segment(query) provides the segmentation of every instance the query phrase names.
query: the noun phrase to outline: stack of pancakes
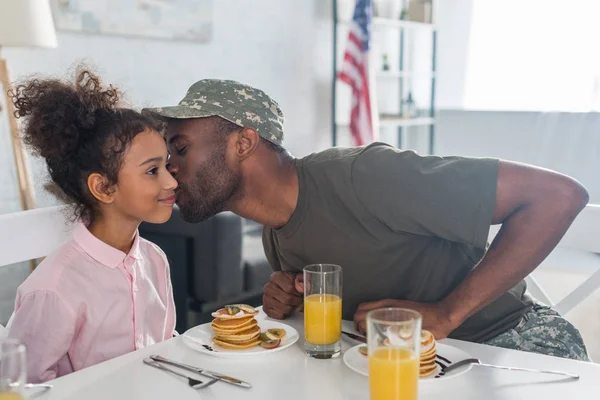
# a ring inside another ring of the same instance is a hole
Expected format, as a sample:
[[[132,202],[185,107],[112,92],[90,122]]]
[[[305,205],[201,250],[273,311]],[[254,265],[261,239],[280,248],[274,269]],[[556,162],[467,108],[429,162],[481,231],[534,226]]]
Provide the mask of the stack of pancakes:
[[[436,372],[437,368],[436,359],[436,343],[435,339],[431,333],[426,330],[422,330],[421,335],[420,360],[420,377],[424,378],[429,376]]]
[[[261,342],[260,338],[261,330],[255,318],[254,318],[259,312],[252,307],[247,305],[232,305],[221,309],[211,314],[215,318],[212,322],[211,326],[215,334],[213,340],[215,344],[228,349],[243,350],[259,345]]]

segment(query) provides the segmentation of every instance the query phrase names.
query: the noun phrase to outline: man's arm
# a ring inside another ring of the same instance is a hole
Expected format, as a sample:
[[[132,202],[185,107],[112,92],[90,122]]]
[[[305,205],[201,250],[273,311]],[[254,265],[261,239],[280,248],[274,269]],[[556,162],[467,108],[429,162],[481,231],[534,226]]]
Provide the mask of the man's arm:
[[[495,206],[491,224],[502,224],[501,228],[486,254],[477,266],[454,291],[439,303],[427,304],[394,300],[383,300],[378,302],[361,304],[354,319],[358,329],[364,332],[365,328],[364,319],[368,310],[390,305],[414,308],[422,311],[424,328],[432,330],[437,338],[442,338],[458,327],[469,317],[496,299],[528,275],[542,262],[558,243],[575,218],[588,202],[588,193],[578,182],[571,178],[551,171],[526,165],[502,161],[499,165]]]
[[[263,310],[269,317],[277,319],[286,319],[303,301],[303,294],[301,286],[298,283],[303,273],[283,272],[282,267],[273,240],[271,228],[264,227],[263,232],[262,241],[265,254],[270,265],[274,272],[271,274],[269,282],[264,286],[263,303]]]
[[[469,317],[500,296],[532,272],[548,255],[556,246],[576,217],[589,201],[588,193],[578,182],[566,176],[546,170],[525,165],[507,162],[500,162],[496,201],[492,224],[502,224],[501,228],[486,254],[476,268],[467,277],[443,302],[454,325],[458,326]]]

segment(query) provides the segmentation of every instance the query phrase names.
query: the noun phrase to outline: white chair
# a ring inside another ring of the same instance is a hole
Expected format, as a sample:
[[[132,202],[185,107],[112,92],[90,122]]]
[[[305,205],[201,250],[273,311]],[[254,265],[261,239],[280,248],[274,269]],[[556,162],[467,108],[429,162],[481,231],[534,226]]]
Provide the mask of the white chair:
[[[563,248],[584,251],[594,253],[600,253],[600,205],[588,205],[578,216],[557,246],[559,248]],[[529,292],[538,300],[552,307],[562,315],[566,314],[583,301],[600,287],[600,269],[594,273],[584,282],[569,293],[560,301],[554,302],[534,277],[530,275],[526,278]],[[496,235],[501,226],[493,226],[490,232],[490,241]]]
[[[65,206],[56,206],[0,215],[0,268],[12,264],[45,257],[58,247],[69,237],[74,225],[66,216]],[[7,335],[7,328],[0,325],[0,338]]]
[[[67,217],[64,206],[56,206],[0,215],[0,268],[7,265],[39,258],[46,256],[58,247],[69,237],[74,225]]]

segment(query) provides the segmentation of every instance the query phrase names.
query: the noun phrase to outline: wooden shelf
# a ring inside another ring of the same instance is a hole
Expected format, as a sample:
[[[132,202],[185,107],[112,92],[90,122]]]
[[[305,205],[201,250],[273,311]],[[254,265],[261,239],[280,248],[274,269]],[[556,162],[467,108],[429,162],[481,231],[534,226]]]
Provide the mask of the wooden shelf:
[[[379,127],[397,127],[420,126],[426,126],[435,124],[435,119],[427,117],[411,118],[410,119],[406,118],[391,116],[380,116],[379,123]]]
[[[400,117],[385,116],[381,116],[379,120],[379,127],[398,127],[421,126],[426,126],[435,124],[435,119],[427,117],[422,117],[409,119]],[[346,127],[350,124],[347,122],[339,122],[335,124],[340,127]]]
[[[437,30],[436,25],[428,23],[410,21],[397,19],[374,17],[372,20],[372,27],[385,27],[397,29],[405,28],[408,29],[419,29],[433,31]],[[338,24],[343,25],[347,25],[351,22],[347,20],[338,20]]]
[[[377,71],[376,73],[376,77],[379,78],[410,78],[415,73],[408,71]],[[429,76],[434,78],[435,74],[435,73],[430,71]]]
[[[387,18],[373,17],[372,22],[373,26],[380,27],[387,27],[401,29],[399,28],[419,29],[435,31],[436,27],[434,24],[418,22],[402,20],[398,19],[391,19]]]

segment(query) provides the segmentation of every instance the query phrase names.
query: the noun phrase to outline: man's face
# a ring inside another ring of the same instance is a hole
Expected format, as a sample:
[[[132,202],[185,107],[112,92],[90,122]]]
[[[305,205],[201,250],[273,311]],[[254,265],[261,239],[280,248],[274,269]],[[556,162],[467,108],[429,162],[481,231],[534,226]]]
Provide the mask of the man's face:
[[[169,171],[173,174],[179,184],[176,191],[177,201],[182,217],[185,221],[195,223],[204,221],[220,212],[225,210],[229,200],[238,192],[241,185],[241,173],[230,168],[227,162],[227,138],[223,135],[215,132],[215,117],[178,120],[170,120],[167,129],[167,138],[168,148],[171,154]]]

